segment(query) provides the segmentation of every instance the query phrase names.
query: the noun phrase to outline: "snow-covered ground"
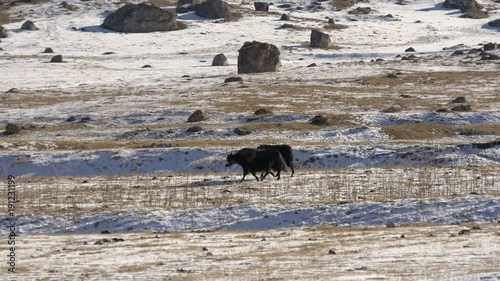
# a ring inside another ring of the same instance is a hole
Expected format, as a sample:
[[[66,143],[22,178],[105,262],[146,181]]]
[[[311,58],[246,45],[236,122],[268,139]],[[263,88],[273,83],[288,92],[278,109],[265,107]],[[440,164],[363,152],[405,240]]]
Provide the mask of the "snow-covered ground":
[[[351,15],[348,10],[334,11],[328,2],[321,2],[325,9],[312,11],[307,0],[273,1],[270,14],[253,12],[253,2],[228,1],[243,15],[238,21],[205,20],[187,12],[177,17],[188,25],[184,30],[138,34],[117,33],[99,27],[105,16],[123,3],[108,1],[66,1],[76,9],[65,10],[58,0],[13,6],[8,12],[34,22],[38,31],[20,31],[21,21],[4,24],[10,36],[0,41],[0,124],[17,123],[24,127],[19,135],[8,136],[0,132],[0,176],[16,175],[19,280],[374,280],[500,280],[499,224],[500,220],[500,145],[480,149],[472,144],[498,141],[500,78],[498,61],[482,61],[480,55],[466,53],[489,42],[500,42],[500,30],[488,27],[487,22],[500,17],[500,4],[493,1],[479,0],[489,11],[489,19],[462,19],[460,11],[446,9],[436,0],[359,2],[351,8],[370,6],[374,11],[368,15]],[[251,177],[241,184],[239,167],[224,168],[226,153],[247,146],[282,142],[293,144],[297,173],[292,179],[286,173],[280,181],[269,178],[259,184]],[[237,75],[238,48],[252,39],[275,44],[280,49],[282,67],[279,72]],[[426,138],[396,138],[383,128],[419,124],[441,125]],[[307,47],[311,28],[320,28],[329,33],[336,48],[320,49]],[[197,124],[204,128],[198,133],[186,133],[188,115],[201,108],[210,118]],[[470,112],[435,112],[441,108],[451,109],[457,96],[465,96],[474,109]],[[332,114],[340,124],[313,128],[307,122],[317,114]],[[446,133],[444,137],[431,137],[449,129],[476,128],[480,133],[471,135]],[[223,52],[231,65],[224,67],[211,67],[212,57]],[[280,14],[289,12],[294,29],[281,28]],[[408,47],[415,47],[418,60],[401,61]],[[239,125],[253,128],[250,135],[240,136],[233,131]],[[272,108],[274,115],[256,116],[252,113],[260,107]],[[0,204],[0,225],[7,223],[7,205]],[[347,29],[325,29],[329,17]],[[65,121],[71,116],[92,118],[86,123]],[[243,83],[223,83],[226,77],[241,76]],[[48,63],[53,54],[63,55],[63,63]],[[403,111],[388,113],[382,110],[395,105]],[[455,50],[465,50],[464,56],[450,56]],[[0,234],[6,237],[8,229],[1,227]],[[54,54],[41,53],[49,46]],[[0,246],[2,255],[7,248],[4,242]],[[387,74],[397,74],[397,78],[386,78]],[[289,3],[291,8],[277,7]]]

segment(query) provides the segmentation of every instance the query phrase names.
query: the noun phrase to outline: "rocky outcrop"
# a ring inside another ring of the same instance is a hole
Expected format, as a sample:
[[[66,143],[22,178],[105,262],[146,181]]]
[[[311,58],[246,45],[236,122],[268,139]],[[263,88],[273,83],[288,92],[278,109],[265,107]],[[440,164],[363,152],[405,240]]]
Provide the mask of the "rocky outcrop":
[[[144,3],[139,4],[128,4],[120,8],[106,17],[102,25],[105,28],[120,32],[133,33],[142,33],[160,31],[168,31],[177,29],[177,17],[175,13],[162,9],[156,6],[151,5]]]

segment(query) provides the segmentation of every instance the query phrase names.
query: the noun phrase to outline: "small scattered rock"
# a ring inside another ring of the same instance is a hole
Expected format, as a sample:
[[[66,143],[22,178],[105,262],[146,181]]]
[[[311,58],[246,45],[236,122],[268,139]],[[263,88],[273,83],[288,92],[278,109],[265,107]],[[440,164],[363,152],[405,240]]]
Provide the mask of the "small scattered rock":
[[[442,109],[437,109],[436,112],[441,113],[445,113],[450,112],[450,110],[445,108],[440,108]]]
[[[242,77],[228,77],[230,78],[226,78],[224,81],[224,83],[240,82],[244,81],[243,80]]]
[[[394,222],[388,222],[386,225],[387,228],[395,228],[396,226]]]
[[[188,121],[186,122],[199,122],[207,119],[207,117],[204,112],[203,112],[200,110],[196,110],[195,112],[188,117]]]
[[[466,98],[464,96],[460,96],[452,100],[452,103],[464,103],[466,102]]]
[[[70,116],[67,120],[66,118],[66,122],[72,122],[76,121],[76,117],[74,116]]]
[[[464,229],[460,231],[459,230],[458,235],[468,235],[472,232],[468,229]]]
[[[55,55],[57,56],[53,56],[50,61],[52,63],[59,63],[63,62],[63,60],[62,55]]]
[[[144,65],[140,68],[152,68],[152,66],[150,65]]]
[[[387,78],[393,78],[391,79],[398,78],[396,74],[391,73],[387,75]]]
[[[274,113],[272,111],[265,108],[261,108],[257,109],[254,113],[256,115],[269,115]]]
[[[238,135],[241,136],[248,135],[252,133],[250,130],[240,129],[242,128],[237,128],[233,131]]]
[[[226,66],[228,65],[228,61],[226,56],[222,53],[217,55],[213,58],[212,65],[213,66]]]
[[[359,7],[349,11],[348,13],[350,14],[359,15],[364,14],[366,15],[372,12],[373,10],[369,7]]]
[[[460,50],[457,50],[451,54],[451,56],[455,56],[464,55],[464,51]]]
[[[318,116],[314,116],[309,122],[310,124],[315,125],[324,125],[328,123],[328,119],[322,115],[316,115]]]
[[[186,132],[193,133],[199,132],[203,130],[202,127],[198,126],[191,126],[193,127],[189,127],[186,131]]]
[[[208,250],[205,246],[204,248],[203,246],[202,251],[208,251]]]
[[[392,106],[383,110],[382,111],[382,112],[387,113],[397,113],[402,111],[402,108],[398,106]]]
[[[103,55],[111,55],[115,54],[115,52],[107,51],[108,52],[104,52]]]
[[[315,67],[318,65],[315,63],[311,63],[313,64],[310,64],[306,67]]]
[[[412,47],[410,47],[406,49],[405,52],[416,52],[416,50]]]
[[[280,28],[287,29],[291,28],[290,29],[295,27],[293,24],[289,24],[288,23],[281,25]]]
[[[8,123],[5,128],[5,134],[7,135],[11,135],[18,134],[21,130],[19,126],[13,123]]]
[[[290,19],[290,15],[286,14],[282,14],[280,20],[287,21],[291,20]]]
[[[334,19],[330,18],[328,20],[328,24],[332,25],[336,24],[335,23]]]
[[[29,21],[25,21],[22,25],[20,29],[23,30],[33,31],[38,30],[38,29],[33,22],[28,20]]]
[[[460,112],[467,112],[472,111],[472,109],[470,105],[458,105],[460,106],[456,106],[452,108],[451,107],[451,111]]]
[[[42,52],[45,53],[54,53],[53,49],[51,48],[44,48],[46,49]]]
[[[330,255],[336,255],[336,254],[335,250],[331,249],[330,249],[328,253]]]
[[[87,123],[91,121],[91,118],[89,117],[82,117],[80,120],[81,123]]]

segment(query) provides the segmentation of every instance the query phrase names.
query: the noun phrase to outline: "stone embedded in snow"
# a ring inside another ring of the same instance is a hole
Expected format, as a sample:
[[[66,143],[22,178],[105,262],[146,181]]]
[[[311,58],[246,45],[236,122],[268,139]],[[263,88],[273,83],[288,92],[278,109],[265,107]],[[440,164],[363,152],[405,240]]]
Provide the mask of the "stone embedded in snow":
[[[209,0],[197,5],[196,10],[196,15],[197,15],[204,18],[209,18],[213,19],[220,18],[229,18],[231,14],[231,10],[229,4],[221,0]]]
[[[33,22],[28,20],[29,21],[25,21],[22,25],[20,29],[23,30],[27,30],[31,31],[38,30],[38,29]]]
[[[128,4],[120,8],[106,17],[102,25],[105,28],[120,32],[133,33],[143,33],[159,31],[169,31],[177,29],[177,17],[175,13],[162,9],[156,6],[143,3],[139,4]]]
[[[222,53],[215,56],[212,62],[212,66],[226,66],[228,65],[228,61],[226,56]]]
[[[408,47],[410,48],[405,49],[405,52],[416,52],[416,50],[412,47]]]
[[[207,119],[205,113],[200,110],[196,110],[195,112],[188,117],[188,122],[199,122]]]
[[[252,73],[271,72],[275,72],[279,70],[281,66],[280,57],[280,51],[276,46],[271,44],[254,41],[252,42],[245,42],[243,46],[239,49],[238,64],[238,73]]]
[[[290,20],[290,15],[286,14],[282,14],[281,18],[279,19],[282,20],[286,21]]]
[[[310,40],[310,47],[326,48],[330,45],[331,41],[329,35],[320,31],[316,29],[314,29],[311,31]]]
[[[45,48],[43,52],[44,53],[54,53],[53,49],[51,48]]]

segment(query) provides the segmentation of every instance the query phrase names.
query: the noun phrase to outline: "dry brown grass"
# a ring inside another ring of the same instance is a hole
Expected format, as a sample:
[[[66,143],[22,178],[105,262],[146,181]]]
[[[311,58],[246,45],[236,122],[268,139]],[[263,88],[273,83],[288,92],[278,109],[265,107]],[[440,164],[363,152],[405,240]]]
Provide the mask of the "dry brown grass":
[[[406,124],[404,125],[381,126],[384,133],[397,140],[427,140],[438,139],[448,137],[456,137],[457,134],[468,130],[474,130],[500,136],[500,124],[491,124],[469,125],[450,125],[428,124]]]

